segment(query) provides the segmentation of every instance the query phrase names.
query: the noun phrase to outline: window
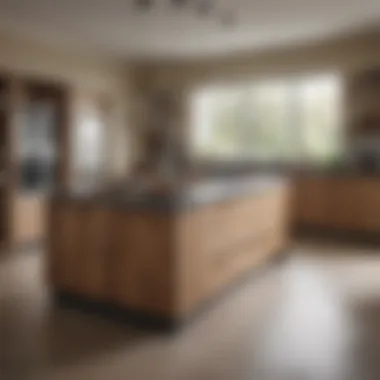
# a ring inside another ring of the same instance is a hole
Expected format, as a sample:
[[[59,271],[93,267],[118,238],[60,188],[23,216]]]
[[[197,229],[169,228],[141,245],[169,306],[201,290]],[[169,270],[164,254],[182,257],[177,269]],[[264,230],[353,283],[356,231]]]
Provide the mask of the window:
[[[317,162],[331,161],[339,156],[342,150],[341,121],[341,88],[340,79],[335,75],[299,79],[262,81],[245,85],[205,89],[194,94],[192,103],[193,127],[191,151],[196,158],[217,159],[253,160],[269,162],[307,160]]]

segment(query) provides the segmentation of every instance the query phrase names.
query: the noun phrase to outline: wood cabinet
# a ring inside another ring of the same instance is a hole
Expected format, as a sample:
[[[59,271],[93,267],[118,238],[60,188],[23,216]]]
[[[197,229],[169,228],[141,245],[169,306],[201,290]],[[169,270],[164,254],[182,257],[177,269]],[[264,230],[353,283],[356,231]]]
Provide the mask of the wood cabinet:
[[[304,180],[298,180],[295,185],[294,206],[294,216],[296,224],[322,224],[326,223],[329,217],[329,184],[326,179],[316,178]]]
[[[111,215],[108,209],[95,207],[90,204],[79,209],[79,217],[77,223],[80,223],[80,235],[76,237],[80,248],[78,264],[78,282],[76,286],[79,291],[84,295],[92,299],[103,299],[107,296],[108,286],[108,280],[107,275],[110,264],[106,253],[111,249],[109,237],[111,229],[110,219]]]
[[[50,283],[57,292],[68,292],[89,299],[110,302],[123,308],[141,311],[172,318],[182,318],[196,311],[202,303],[211,298],[229,284],[285,247],[287,243],[288,211],[290,189],[285,185],[247,196],[201,206],[194,209],[169,211],[128,209],[103,200],[86,201],[67,199],[53,199],[49,214],[48,270]]]
[[[80,249],[81,248],[80,237],[83,225],[81,222],[79,209],[75,207],[68,207],[63,203],[57,203],[52,205],[49,211],[47,237],[48,235],[47,250],[48,254],[47,259],[47,273],[49,281],[57,288],[66,291],[71,291],[75,292],[79,290],[79,283],[80,275],[79,271]],[[60,231],[58,235],[56,231]]]
[[[224,287],[234,279],[266,259],[286,245],[288,233],[288,209],[290,192],[288,188],[280,188],[263,192],[254,196],[231,200],[206,207],[197,211],[193,217],[193,226],[188,227],[195,231],[198,225],[198,232],[193,234],[193,245],[197,246],[199,252],[198,263],[198,268],[202,268],[203,277],[199,279],[199,275],[195,269],[196,277],[192,283],[198,282],[202,287],[200,298],[209,298]]]
[[[114,214],[112,239],[114,244],[109,274],[112,285],[109,290],[109,298],[118,304],[135,310],[150,311],[160,314],[169,314],[173,309],[172,291],[174,288],[174,273],[173,266],[175,262],[173,257],[174,253],[172,241],[172,221],[167,215],[153,214],[149,212],[117,212]]]
[[[110,256],[111,242],[110,237],[112,225],[110,221],[111,214],[109,210],[92,204],[77,204],[73,208],[61,203],[56,203],[50,209],[48,223],[48,273],[49,281],[56,287],[62,290],[78,293],[95,300],[103,300],[108,297],[109,281],[108,275],[110,264]]]
[[[380,232],[380,180],[373,178],[333,178],[320,177],[316,178],[309,178],[299,179],[295,184],[294,209],[294,222],[298,226],[329,228],[340,230],[371,232]]]
[[[37,239],[42,241],[45,237],[46,229],[45,231],[46,223],[45,213],[46,211],[46,196],[38,193],[21,193],[14,197],[11,206],[12,211],[11,220],[11,226],[10,230],[11,234],[11,242],[15,245],[27,242],[33,242]]]

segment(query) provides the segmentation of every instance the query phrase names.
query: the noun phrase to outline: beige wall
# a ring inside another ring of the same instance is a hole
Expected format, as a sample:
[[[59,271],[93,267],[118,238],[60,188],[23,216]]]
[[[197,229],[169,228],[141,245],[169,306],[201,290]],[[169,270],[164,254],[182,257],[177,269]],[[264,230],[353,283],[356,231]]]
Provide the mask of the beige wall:
[[[187,95],[191,93],[194,88],[205,86],[209,84],[250,80],[255,78],[276,77],[331,72],[340,74],[347,79],[355,72],[380,64],[380,31],[362,35],[335,39],[327,42],[284,47],[271,50],[237,56],[220,58],[206,61],[182,62],[165,62],[141,65],[138,69],[140,81],[148,89],[161,88],[170,90],[188,104]],[[187,106],[182,105],[185,112],[178,121],[178,127],[183,127],[184,135],[188,142],[187,134],[191,129],[190,119]]]
[[[65,83],[72,87],[74,96],[81,97],[83,93],[103,94],[110,97],[115,104],[115,115],[114,120],[109,126],[110,130],[110,146],[107,165],[112,176],[122,176],[126,170],[129,156],[128,131],[128,100],[129,82],[132,70],[122,62],[78,51],[72,51],[61,49],[56,49],[2,33],[0,33],[0,71],[23,76],[57,81]]]
[[[162,87],[170,90],[179,97],[190,93],[192,88],[210,83],[241,80],[257,77],[276,76],[329,71],[341,72],[346,75],[356,70],[380,63],[380,41],[379,34],[370,34],[354,37],[337,39],[322,43],[293,47],[287,47],[247,54],[195,62],[166,62],[130,65],[123,62],[81,52],[50,48],[15,37],[0,33],[0,71],[57,80],[70,84],[77,93],[92,91],[108,93],[117,105],[117,116],[111,132],[109,163],[110,171],[116,176],[122,176],[128,170],[129,164],[139,155],[141,144],[140,107],[151,88]],[[177,124],[187,123],[187,118],[183,117]]]
[[[0,70],[4,70],[12,72],[40,77],[49,77],[83,87],[95,89],[108,89],[112,90],[122,86],[123,71],[124,71],[120,62],[110,60],[104,57],[83,53],[79,51],[70,50],[56,49],[0,32]]]
[[[254,77],[277,76],[305,73],[305,74],[324,71],[333,71],[348,73],[375,65],[380,65],[380,30],[372,33],[353,37],[339,38],[321,43],[308,44],[284,47],[255,53],[215,59],[207,61],[189,62],[170,62],[153,65],[146,65],[145,69],[149,70],[153,82],[159,86],[169,86],[173,88],[187,88],[208,83],[232,80],[243,80]]]

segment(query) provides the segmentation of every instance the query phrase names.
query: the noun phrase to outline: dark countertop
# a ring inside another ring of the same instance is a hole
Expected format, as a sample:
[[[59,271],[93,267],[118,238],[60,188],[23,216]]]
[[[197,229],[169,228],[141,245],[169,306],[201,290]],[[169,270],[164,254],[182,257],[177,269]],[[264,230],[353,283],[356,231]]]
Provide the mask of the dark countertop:
[[[92,187],[62,191],[53,191],[52,198],[56,200],[67,200],[79,202],[86,204],[95,202],[113,207],[142,210],[177,211],[192,209],[205,205],[226,201],[234,198],[247,196],[251,194],[258,194],[280,186],[285,186],[293,179],[301,178],[354,179],[362,180],[367,179],[380,180],[380,172],[365,171],[351,166],[341,165],[327,167],[306,167],[286,171],[282,175],[280,170],[275,174],[268,174],[257,172],[253,174],[226,176],[218,176],[199,180],[190,184],[177,186],[165,191],[158,191],[151,188],[139,188],[137,182],[131,182],[115,189],[97,190]]]
[[[205,205],[217,203],[240,197],[247,196],[251,194],[259,194],[278,187],[286,186],[288,182],[288,178],[278,175],[274,176],[266,175],[253,175],[235,178],[213,179],[204,180],[174,189],[159,192],[151,189],[140,190],[135,186],[130,185],[121,190],[107,190],[99,191],[87,189],[80,189],[68,191],[55,192],[51,197],[55,200],[67,200],[81,202],[86,204],[95,202],[109,206],[137,210],[174,211],[190,210]]]
[[[380,171],[364,170],[360,168],[354,167],[336,166],[338,167],[320,168],[301,168],[293,171],[292,174],[293,177],[313,177],[340,178],[354,178],[361,179],[365,178],[374,179],[380,179]]]

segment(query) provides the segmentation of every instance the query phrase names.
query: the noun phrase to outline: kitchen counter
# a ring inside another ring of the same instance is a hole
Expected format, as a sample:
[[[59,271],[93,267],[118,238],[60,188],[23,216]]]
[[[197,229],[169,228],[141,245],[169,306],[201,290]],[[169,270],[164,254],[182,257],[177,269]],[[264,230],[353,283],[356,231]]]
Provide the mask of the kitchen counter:
[[[317,175],[300,176],[294,180],[294,207],[293,218],[296,231],[317,231],[321,236],[338,235],[343,236],[343,240],[356,236],[362,240],[377,241],[380,230],[380,176],[375,173],[348,172],[335,175],[322,174]]]
[[[209,204],[217,203],[240,197],[267,191],[268,189],[287,186],[289,181],[285,177],[277,176],[266,176],[260,175],[258,176],[205,180],[190,184],[161,190],[146,189],[140,188],[135,184],[126,185],[125,188],[116,190],[97,190],[85,188],[66,191],[57,192],[52,195],[55,200],[67,200],[83,202],[93,202],[106,204],[110,206],[120,207],[138,210],[145,209],[161,211],[185,211]]]
[[[130,188],[122,191],[76,191],[56,193],[52,198],[49,215],[48,270],[51,286],[56,294],[75,296],[88,301],[114,306],[122,310],[137,311],[175,323],[186,320],[225,288],[253,269],[267,261],[287,246],[288,238],[288,222],[291,187],[289,181],[280,177],[258,176],[241,178],[232,182],[224,180],[208,180],[169,192],[145,191]]]
[[[358,168],[351,168],[347,167],[347,168],[342,167],[342,168],[336,167],[338,168],[321,168],[299,170],[295,171],[294,174],[295,177],[315,177],[338,178],[380,178],[380,171],[371,171],[365,170]]]

